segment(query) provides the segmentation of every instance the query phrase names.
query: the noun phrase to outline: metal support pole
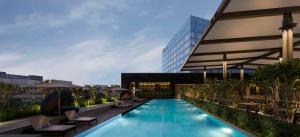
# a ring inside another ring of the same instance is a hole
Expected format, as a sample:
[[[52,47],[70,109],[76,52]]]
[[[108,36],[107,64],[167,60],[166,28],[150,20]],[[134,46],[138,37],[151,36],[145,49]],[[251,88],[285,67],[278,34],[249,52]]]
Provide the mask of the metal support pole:
[[[223,54],[223,80],[226,80],[227,78],[227,61],[226,63],[227,58],[226,54]]]
[[[240,80],[243,81],[244,79],[244,70],[243,65],[241,65],[240,72]]]
[[[282,53],[282,52],[281,50],[278,57],[279,59],[279,63],[283,62]]]
[[[207,73],[206,66],[204,66],[203,77],[203,78],[204,84],[207,78]]]

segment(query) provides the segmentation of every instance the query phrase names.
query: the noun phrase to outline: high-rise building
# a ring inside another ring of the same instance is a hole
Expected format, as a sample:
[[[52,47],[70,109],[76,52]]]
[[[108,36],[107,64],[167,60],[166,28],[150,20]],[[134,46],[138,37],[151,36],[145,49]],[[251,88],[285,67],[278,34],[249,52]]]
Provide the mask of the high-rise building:
[[[176,33],[163,50],[162,61],[162,71],[165,72],[179,72],[184,62],[188,57],[194,47],[198,41],[202,36],[206,29],[209,24],[210,21],[198,17],[192,16],[190,16]]]
[[[5,72],[0,72],[0,82],[2,82],[16,85],[21,86],[31,86],[35,84],[41,83],[43,80],[43,76],[31,75],[26,76],[24,75],[20,75],[8,74]]]

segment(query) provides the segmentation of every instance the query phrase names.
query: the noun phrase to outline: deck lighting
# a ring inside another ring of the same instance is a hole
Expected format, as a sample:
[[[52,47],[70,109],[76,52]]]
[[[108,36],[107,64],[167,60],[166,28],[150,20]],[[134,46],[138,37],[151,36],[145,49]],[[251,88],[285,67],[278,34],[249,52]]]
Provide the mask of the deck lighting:
[[[204,120],[209,116],[206,114],[201,114],[196,116],[195,115],[195,119],[202,121]]]
[[[224,133],[231,134],[232,133],[232,129],[228,128],[221,128],[221,131],[226,132]]]
[[[140,112],[140,110],[135,110],[137,109],[133,110],[133,111],[135,114],[139,114]]]

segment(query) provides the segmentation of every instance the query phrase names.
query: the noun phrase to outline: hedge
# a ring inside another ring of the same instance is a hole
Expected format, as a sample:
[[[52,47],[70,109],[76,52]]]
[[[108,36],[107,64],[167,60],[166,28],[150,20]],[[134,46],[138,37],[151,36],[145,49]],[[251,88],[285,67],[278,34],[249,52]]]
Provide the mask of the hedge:
[[[36,104],[31,104],[33,105],[23,105],[22,107],[14,108],[10,108],[7,110],[0,110],[0,122],[22,118],[35,115],[40,114],[40,105]]]
[[[222,119],[243,129],[259,137],[300,137],[300,125],[296,124],[290,124],[286,122],[274,119],[275,118],[260,115],[243,111],[213,103],[209,102],[206,102],[202,100],[191,98],[185,96],[181,97],[188,102],[208,112],[217,116]]]

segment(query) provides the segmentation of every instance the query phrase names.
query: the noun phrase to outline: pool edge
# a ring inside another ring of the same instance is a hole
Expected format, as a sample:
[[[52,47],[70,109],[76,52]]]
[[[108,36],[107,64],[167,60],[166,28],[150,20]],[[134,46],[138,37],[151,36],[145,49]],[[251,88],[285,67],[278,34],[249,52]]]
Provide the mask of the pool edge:
[[[148,99],[138,105],[135,106],[113,117],[108,119],[101,123],[97,125],[96,126],[86,130],[74,136],[77,137],[84,137],[94,130],[98,127],[104,126],[110,122],[117,119],[126,114],[150,101],[154,99]],[[206,113],[210,115],[216,119],[231,127],[236,129],[245,134],[246,136],[251,137],[256,137],[255,135],[243,129],[220,118],[215,115],[210,113],[195,105],[183,99],[173,99],[176,100],[181,100],[195,107],[196,107]]]
[[[135,106],[131,108],[126,111],[121,113],[122,116],[137,108],[142,105],[150,101],[151,100],[153,99],[148,99],[138,105]]]
[[[81,137],[85,136],[89,133],[94,130],[98,127],[104,126],[110,122],[118,118],[119,118],[124,115],[135,109],[140,106],[150,101],[151,100],[153,99],[148,99],[143,102],[127,110],[126,111],[121,113],[106,120],[101,123],[100,123],[95,126],[81,132],[74,136],[75,137]]]
[[[193,105],[193,106],[198,108],[199,109],[200,109],[206,113],[212,116],[218,120],[219,120],[224,123],[235,128],[239,130],[243,133],[250,137],[257,137],[255,135],[243,129],[242,129],[239,127],[231,123],[224,120],[213,114],[202,109],[202,108],[195,105],[183,99],[180,100],[186,101],[185,102],[190,104]]]
[[[106,120],[101,123],[100,123],[97,125],[81,132],[82,133],[79,133],[73,137],[84,137],[93,131],[102,126],[102,127],[106,125],[110,122],[115,120],[121,117],[121,114],[119,114]]]

